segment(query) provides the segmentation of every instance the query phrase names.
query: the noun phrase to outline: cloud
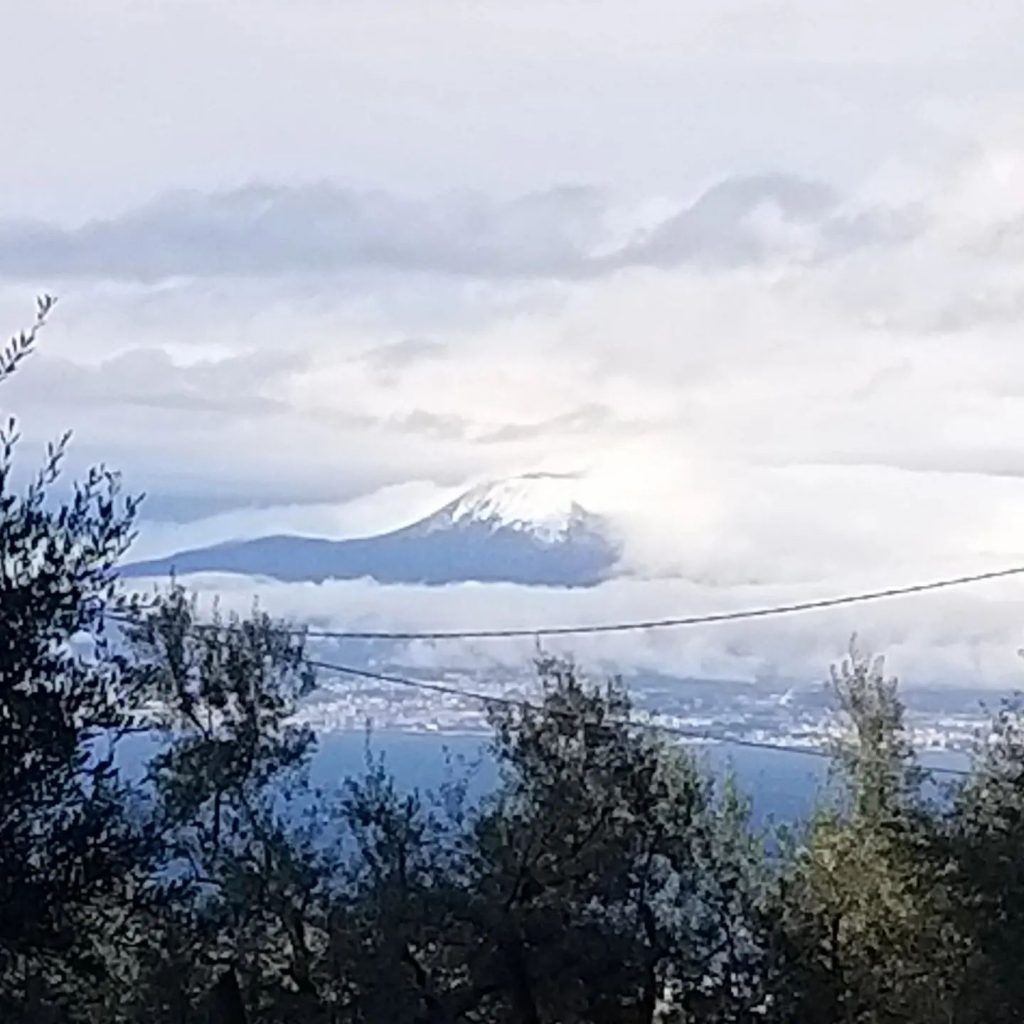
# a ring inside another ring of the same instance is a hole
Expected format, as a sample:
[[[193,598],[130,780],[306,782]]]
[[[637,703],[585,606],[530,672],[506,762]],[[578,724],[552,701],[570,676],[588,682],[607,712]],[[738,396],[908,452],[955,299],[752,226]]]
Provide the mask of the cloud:
[[[284,533],[337,538],[363,537],[400,528],[428,515],[461,493],[459,486],[446,488],[424,480],[410,480],[400,484],[384,487],[350,499],[331,503],[285,503],[260,506],[253,504],[203,515],[204,504],[185,506],[185,516],[168,516],[166,504],[159,519],[150,516],[131,550],[131,560],[140,560],[245,537]]]
[[[412,337],[381,345],[365,353],[363,357],[368,364],[381,371],[387,373],[396,371],[418,362],[440,357],[446,350],[443,344],[435,340]]]
[[[469,425],[466,420],[459,416],[438,414],[423,410],[414,410],[391,420],[392,424],[403,431],[415,434],[426,435],[447,439],[462,439],[467,436]]]
[[[631,427],[645,427],[642,423],[633,424],[618,420],[610,408],[602,403],[587,403],[561,414],[536,422],[506,424],[494,430],[484,433],[476,439],[481,443],[498,444],[536,439],[558,435],[575,434],[590,435],[602,429],[611,429],[624,436]]]
[[[112,404],[189,413],[212,413],[228,415],[271,415],[287,409],[285,401],[268,387],[269,382],[305,368],[307,359],[301,353],[265,351],[183,364],[175,362],[163,348],[131,348],[91,366],[84,366],[69,359],[42,356],[33,370],[33,387],[51,402],[88,406]]]
[[[915,207],[867,206],[855,209],[844,208],[836,192],[823,184],[779,173],[727,179],[709,188],[697,200],[609,258],[615,266],[647,265],[669,267],[690,264],[703,267],[743,267],[785,257],[807,262],[834,259],[857,250],[908,241],[923,231],[927,224],[923,211]]]
[[[369,268],[481,276],[511,277],[577,273],[587,266],[589,249],[603,239],[605,205],[598,193],[582,188],[558,188],[501,203],[470,192],[443,195],[431,201],[417,201],[382,192],[356,192],[329,184],[296,187],[258,185],[217,193],[184,192],[171,194],[116,218],[92,221],[74,229],[16,220],[0,224],[0,274],[24,277],[90,277],[152,281],[180,277],[317,274]]]
[[[618,241],[590,259],[631,250],[631,258],[597,273],[526,277],[480,267],[465,275],[395,267],[253,278],[198,275],[160,282],[72,280],[38,354],[0,396],[22,418],[30,446],[73,425],[77,465],[95,456],[124,469],[129,488],[148,491],[142,545],[150,553],[283,529],[331,535],[377,532],[421,515],[473,482],[540,469],[578,474],[584,505],[613,518],[624,538],[631,582],[599,590],[593,606],[500,590],[414,593],[330,589],[279,591],[283,610],[329,619],[338,607],[381,624],[426,622],[432,607],[447,626],[519,615],[567,620],[740,606],[776,596],[814,596],[1016,564],[1023,559],[1024,457],[1013,439],[1024,436],[1024,360],[1016,302],[1024,254],[984,243],[1022,204],[996,171],[971,161],[910,192],[876,187],[864,197],[773,178],[724,183],[711,197],[657,204],[608,228]],[[822,670],[856,627],[923,680],[1007,681],[1016,667],[1014,630],[1024,611],[1011,586],[1001,590],[989,625],[987,590],[956,604],[888,605],[868,614],[587,650],[598,662],[761,679]],[[3,317],[31,304],[28,289],[8,281],[0,290]],[[233,581],[251,597],[253,581]]]
[[[913,600],[882,602],[825,612],[694,628],[541,639],[546,650],[570,654],[592,673],[658,673],[669,677],[806,685],[825,681],[829,666],[843,658],[856,631],[864,648],[886,652],[887,667],[909,688],[944,686],[962,690],[1013,689],[1020,685],[1020,604],[1013,581],[988,585],[986,590],[939,592]],[[587,590],[571,591],[501,584],[466,584],[443,587],[381,586],[368,581],[286,584],[228,575],[191,577],[204,611],[216,595],[225,609],[246,613],[257,594],[261,607],[274,615],[326,629],[379,630],[481,629],[512,626],[527,629],[730,611],[836,595],[872,586],[870,578],[855,574],[814,586],[747,585],[726,590],[713,584],[681,580],[615,580]],[[486,672],[489,667],[528,672],[537,642],[529,637],[496,641],[420,642],[334,648],[318,644],[323,656],[350,663],[370,656],[372,664],[401,665],[440,675],[459,668]]]
[[[780,174],[724,179],[647,231],[628,230],[629,216],[595,188],[561,187],[500,201],[472,192],[451,193],[416,201],[385,192],[358,192],[330,184],[288,187],[261,185],[214,193],[184,192],[171,194],[114,218],[92,221],[76,228],[24,221],[0,222],[0,275],[16,278],[92,278],[152,282],[183,277],[264,277],[332,274],[359,271],[419,272],[486,279],[591,277],[634,265],[743,266],[780,254],[820,257],[904,235],[916,226],[904,211],[860,210],[852,217],[839,212],[833,191],[822,184]]]
[[[828,216],[838,202],[834,193],[822,184],[777,174],[726,180],[711,187],[690,205],[650,231],[647,236],[612,257],[618,265],[648,264],[658,266],[672,266],[688,262],[712,265],[742,265],[759,261],[778,250],[781,237],[772,238],[767,218],[773,218],[778,227],[817,224]]]
[[[639,496],[664,474],[688,476],[693,458],[753,481],[762,466],[839,465],[968,473],[1016,472],[1021,461],[1011,439],[1024,429],[1016,399],[1024,380],[1024,357],[1016,340],[1014,256],[972,244],[1015,215],[1011,188],[977,214],[964,197],[992,193],[974,163],[953,168],[929,190],[843,195],[791,175],[728,179],[685,203],[660,204],[643,229],[614,225],[618,250],[634,252],[630,264],[572,277],[508,277],[503,270],[518,251],[513,243],[493,276],[483,260],[468,278],[421,269],[364,269],[345,278],[313,273],[258,279],[198,275],[159,282],[72,280],[37,355],[3,397],[5,407],[21,413],[32,445],[75,426],[77,459],[104,458],[151,495],[148,516],[193,519],[246,507],[342,502],[415,478],[443,486],[538,469],[593,469],[632,462]],[[481,207],[526,219],[508,238],[529,236],[539,207],[557,221],[566,196],[553,192],[524,204],[480,201]],[[189,199],[198,222],[218,208],[228,226],[251,221],[260,190],[248,190],[237,206]],[[32,301],[27,287],[9,281],[0,288],[0,315],[14,326]],[[701,469],[699,503],[743,501],[744,491]],[[697,534],[658,531],[669,563]],[[883,210],[912,210],[913,231],[892,228]],[[949,308],[961,311],[956,331],[936,331],[933,322]],[[840,223],[858,235],[856,244],[832,244]],[[269,206],[293,189],[268,189]],[[329,207],[344,190],[324,189]],[[709,261],[690,258],[701,242]]]
[[[146,489],[144,544],[292,528],[321,532],[394,522],[399,506],[483,479],[540,469],[581,470],[598,501],[624,523],[636,571],[689,576],[702,606],[739,600],[745,587],[818,588],[1020,560],[1024,447],[1024,231],[1024,67],[1018,53],[1024,17],[1020,0],[990,0],[984,15],[958,0],[858,5],[791,0],[755,5],[740,0],[547,2],[401,5],[316,0],[141,4],[131,0],[40,0],[8,7],[0,72],[0,116],[8,158],[0,169],[0,324],[20,327],[37,287],[58,291],[62,301],[34,359],[0,393],[1,410],[20,414],[27,465],[50,438],[73,426],[72,469],[99,458],[122,469],[130,489]],[[976,679],[1024,613],[1009,589],[998,596],[999,637],[986,633],[984,604],[879,610],[884,642]],[[785,627],[695,637],[664,661],[724,671],[825,661],[813,631],[834,629],[824,618],[798,636]],[[687,595],[654,586],[648,602],[634,587],[600,592],[610,611],[668,607]],[[369,603],[384,621],[403,612],[383,595],[321,590],[309,602]],[[438,610],[455,623],[464,613],[455,596]],[[849,623],[836,621],[833,651],[841,649]]]
[[[789,0],[753,5],[747,0],[638,0],[628,12],[615,2],[525,0],[512,9],[497,0],[468,4],[448,0],[421,8],[318,0],[144,4],[131,0],[40,0],[10,7],[4,26],[7,58],[0,70],[0,112],[9,158],[0,169],[0,200],[7,214],[85,218],[185,185],[209,192],[254,179],[293,183],[333,176],[356,187],[422,195],[458,186],[513,196],[563,181],[591,181],[635,195],[684,196],[720,176],[777,166],[854,187],[883,162],[908,159],[934,165],[1017,126],[1023,73],[1017,49],[1024,18],[1017,0],[988,0],[983,18],[961,0],[907,0],[898,7],[872,0],[852,13],[839,3]],[[24,82],[33,82],[33,103],[21,103]]]

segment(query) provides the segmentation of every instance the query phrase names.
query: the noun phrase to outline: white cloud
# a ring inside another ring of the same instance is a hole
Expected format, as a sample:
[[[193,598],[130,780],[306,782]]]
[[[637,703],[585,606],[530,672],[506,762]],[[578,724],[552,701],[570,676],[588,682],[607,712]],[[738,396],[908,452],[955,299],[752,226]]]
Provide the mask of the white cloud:
[[[675,481],[688,509],[690,528],[637,531],[639,545],[650,551],[657,535],[670,563],[688,559],[711,510],[769,503],[784,531],[783,496],[814,473],[801,464],[834,466],[821,487],[851,503],[857,490],[901,491],[899,522],[912,522],[937,492],[927,473],[950,472],[945,485],[963,501],[964,474],[1024,474],[1024,454],[1018,449],[1024,364],[1016,337],[1019,255],[981,244],[1018,214],[1008,194],[969,219],[970,201],[990,173],[1005,177],[1006,160],[954,168],[935,192],[915,198],[923,213],[918,231],[808,261],[784,243],[751,266],[713,265],[632,266],[577,280],[506,281],[481,269],[473,279],[381,271],[253,283],[195,278],[153,286],[71,283],[37,357],[7,394],[34,441],[76,425],[82,458],[101,454],[151,493],[154,516],[161,502],[196,503],[195,516],[230,506],[334,503],[415,478],[450,487],[474,478],[541,468],[583,470],[611,479],[628,465],[633,504],[644,508],[651,488]],[[813,196],[810,231],[883,207],[803,189]],[[0,299],[0,310],[13,325],[30,300],[25,288],[8,283]],[[978,545],[969,535],[937,540],[971,552]],[[718,226],[734,224],[735,204],[728,204]],[[799,500],[816,501],[810,485]]]
[[[1020,645],[1022,601],[1013,580],[980,587],[760,621],[584,637],[538,637],[546,651],[570,653],[589,669],[599,672],[655,672],[681,678],[812,683],[825,680],[829,665],[845,656],[853,632],[867,649],[885,651],[889,669],[901,676],[909,687],[1018,688],[1024,668],[1016,651]],[[256,594],[261,607],[274,615],[312,623],[319,628],[347,630],[386,630],[477,629],[513,627],[528,629],[728,611],[840,594],[842,588],[865,589],[873,582],[864,575],[849,574],[814,587],[752,586],[729,588],[677,580],[609,582],[593,589],[570,591],[510,585],[470,584],[441,587],[380,586],[366,581],[284,584],[227,576],[194,577],[205,610],[216,594],[223,610],[247,613]],[[360,662],[364,657],[439,672],[452,667],[478,668],[494,665],[527,670],[538,641],[531,637],[492,641],[420,641],[381,645],[316,643],[321,656],[346,663]]]
[[[175,192],[116,217],[90,221],[73,228],[23,219],[0,222],[0,274],[12,277],[86,278],[157,283],[182,277],[270,278],[285,275],[334,275],[347,271],[423,272],[488,280],[594,277],[628,266],[744,266],[787,256],[812,260],[914,235],[920,227],[912,211],[868,208],[851,217],[838,209],[835,195],[824,185],[780,174],[732,177],[713,185],[651,224],[647,211],[637,210],[635,223],[596,189],[562,187],[526,194],[505,202],[466,190],[418,201],[379,191],[358,192],[325,183],[304,187],[252,186],[213,193]]]
[[[964,3],[802,0],[615,3],[441,2],[416,9],[356,2],[39,0],[6,17],[0,107],[9,159],[0,170],[0,324],[22,324],[36,288],[58,291],[62,299],[37,355],[0,395],[3,410],[21,413],[28,449],[74,426],[76,465],[99,457],[124,469],[129,486],[148,490],[145,553],[279,528],[342,535],[401,525],[468,482],[538,469],[584,472],[589,502],[623,524],[630,565],[651,574],[682,572],[692,583],[602,588],[549,611],[618,613],[741,601],[753,587],[815,593],[1021,561],[1024,490],[1024,138],[1021,4],[992,0],[983,16]],[[1009,679],[1018,607],[1011,584],[997,603],[887,606],[871,619],[882,641],[927,674]],[[656,656],[712,672],[801,670],[842,648],[851,619],[701,636]],[[394,593],[344,590],[351,607],[369,601],[382,622],[429,601],[446,620],[532,610],[529,594]],[[335,591],[301,591],[309,612]]]
[[[420,6],[316,0],[93,0],[39,0],[4,12],[5,59],[0,70],[0,117],[10,158],[0,170],[5,215],[86,217],[121,210],[169,188],[216,189],[251,180],[298,182],[330,178],[357,186],[426,194],[465,186],[509,195],[562,181],[594,181],[644,195],[696,189],[703,180],[775,166],[795,167],[812,176],[852,183],[895,152],[932,160],[955,153],[1007,121],[1023,76],[1017,46],[1024,17],[1016,0],[988,0],[983,16],[958,0],[905,0],[901,3],[794,0],[753,4],[746,0],[637,0],[626,12],[618,0],[508,3],[445,0]]]
[[[382,192],[355,192],[328,184],[297,187],[250,186],[216,193],[175,192],[114,218],[92,220],[72,229],[35,221],[13,220],[0,224],[0,273],[10,276],[87,277],[149,281],[217,275],[241,277],[337,272],[349,269],[386,269],[489,277],[571,275],[590,272],[590,250],[608,239],[603,220],[606,204],[594,190],[558,188],[500,203],[471,192],[450,193],[425,203]]]

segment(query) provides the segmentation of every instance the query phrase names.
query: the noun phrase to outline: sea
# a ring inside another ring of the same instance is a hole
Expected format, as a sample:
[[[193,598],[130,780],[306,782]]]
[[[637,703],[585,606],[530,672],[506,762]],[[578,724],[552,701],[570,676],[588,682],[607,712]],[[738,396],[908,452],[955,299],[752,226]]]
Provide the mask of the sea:
[[[436,790],[454,773],[469,772],[469,796],[483,796],[496,785],[498,772],[484,735],[381,731],[372,733],[340,732],[321,734],[312,765],[313,782],[329,790],[348,777],[365,772],[368,753],[373,760],[381,759],[402,789]],[[690,748],[713,776],[722,781],[730,773],[740,791],[750,800],[752,822],[756,828],[796,823],[806,818],[822,800],[834,792],[829,759],[812,752],[780,748],[743,746],[724,742],[695,745]],[[921,762],[925,767],[966,769],[967,757],[952,751],[923,752]],[[933,788],[936,796],[941,797],[941,779]]]
[[[436,792],[447,780],[466,778],[468,799],[479,799],[495,788],[499,773],[485,734],[470,734],[380,730],[369,732],[327,732],[319,734],[310,769],[312,784],[328,795],[350,778],[365,774],[368,763],[383,763],[401,791]],[[730,774],[740,791],[750,800],[752,824],[757,828],[794,824],[804,819],[835,791],[828,759],[813,751],[766,746],[757,748],[725,742],[693,744],[690,748],[707,771],[721,783]],[[146,761],[158,748],[152,741],[136,735],[120,751],[118,759],[129,777],[142,778]],[[966,755],[941,750],[920,755],[924,767],[964,769],[967,765]],[[943,775],[930,788],[937,799],[941,799]]]

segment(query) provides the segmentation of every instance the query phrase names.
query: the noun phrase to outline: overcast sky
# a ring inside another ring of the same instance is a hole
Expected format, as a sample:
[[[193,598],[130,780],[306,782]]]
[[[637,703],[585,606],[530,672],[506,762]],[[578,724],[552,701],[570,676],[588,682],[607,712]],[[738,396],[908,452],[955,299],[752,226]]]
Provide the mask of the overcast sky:
[[[25,323],[39,289],[61,296],[39,353],[1,397],[33,446],[71,425],[77,465],[102,457],[148,493],[140,556],[222,537],[288,529],[342,535],[387,529],[425,512],[470,482],[540,469],[584,473],[589,501],[623,522],[634,567],[685,577],[688,589],[606,592],[601,608],[563,606],[559,615],[694,610],[770,595],[832,592],[1024,562],[1024,5],[1016,2],[733,0],[425,0],[409,5],[353,0],[5,0],[0,15],[0,324]],[[950,602],[903,606],[873,623],[880,643],[906,651],[905,668],[988,681],[1013,679],[1024,611],[1017,585]],[[846,617],[785,632],[687,640],[690,668],[762,673],[828,656],[857,622]],[[466,602],[453,591],[431,614],[497,616],[517,598]],[[383,619],[427,615],[420,595],[365,596]],[[338,592],[280,593],[289,610],[337,609]]]

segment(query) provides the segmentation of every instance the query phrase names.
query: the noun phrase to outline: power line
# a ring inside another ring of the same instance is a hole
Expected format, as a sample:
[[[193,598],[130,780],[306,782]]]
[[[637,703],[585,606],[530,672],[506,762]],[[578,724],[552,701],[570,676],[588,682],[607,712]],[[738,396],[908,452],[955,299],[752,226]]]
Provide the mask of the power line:
[[[572,719],[571,713],[545,708],[529,701],[490,694],[475,690],[468,690],[435,681],[423,680],[365,669],[320,659],[304,658],[304,662],[311,667],[351,677],[453,696],[461,699],[476,701],[486,705],[494,705],[549,714]],[[646,720],[620,720],[600,722],[600,728],[621,727],[644,730],[698,742],[711,742],[742,748],[815,757],[821,759],[832,759],[830,754],[817,748],[752,740],[740,737],[717,735],[708,731],[703,731]],[[936,766],[925,769],[929,773],[969,778],[970,772],[949,767]],[[209,625],[192,624],[188,630],[209,629]],[[119,617],[120,621],[137,622],[137,620]]]
[[[274,627],[281,632],[318,639],[414,641],[423,640],[485,639],[599,634],[649,630],[765,618],[916,594],[1024,574],[1024,565],[999,570],[829,598],[702,615],[575,626],[441,631],[351,631]],[[352,677],[450,695],[487,704],[557,713],[528,702],[450,686],[446,684],[383,673],[316,659],[305,659],[310,666]],[[644,729],[695,741],[712,741],[740,747],[824,758],[831,756],[820,749],[730,737],[647,721],[618,721],[605,724]],[[191,631],[229,630],[242,628],[230,623],[192,623]],[[966,777],[969,773],[959,769],[933,766],[930,773]],[[140,625],[140,620],[128,615],[109,612],[110,619],[128,624]]]
[[[467,690],[432,681],[419,680],[321,660],[307,659],[307,663],[312,667],[352,677],[450,695],[487,704],[545,713],[572,719],[573,714],[543,707],[528,701],[486,694],[480,691]],[[825,751],[811,747],[781,744],[746,739],[738,737],[718,736],[711,733],[643,720],[609,720],[599,724],[606,728],[619,726],[655,732],[694,741],[715,742],[738,747],[814,757],[821,759],[831,759],[831,755]],[[926,769],[929,773],[963,777],[969,777],[970,773],[964,770],[941,766]]]
[[[602,634],[652,630],[765,618],[861,603],[945,589],[1024,574],[1024,565],[1010,568],[910,585],[787,604],[780,604],[733,611],[688,616],[571,626],[523,627],[467,630],[413,631],[364,631],[317,629],[297,629],[293,631],[312,639],[333,639],[370,641],[465,640]]]
[[[586,625],[521,627],[465,630],[411,631],[372,631],[317,629],[280,627],[279,631],[314,639],[330,639],[368,641],[417,641],[472,640],[606,634],[663,629],[767,618],[850,605],[946,589],[1024,574],[1024,565],[1005,569],[908,585],[807,601],[758,607],[733,611],[644,620],[622,621]],[[229,624],[195,624],[197,629],[219,630],[236,628]],[[127,623],[137,622],[129,616],[109,614],[110,619]]]

